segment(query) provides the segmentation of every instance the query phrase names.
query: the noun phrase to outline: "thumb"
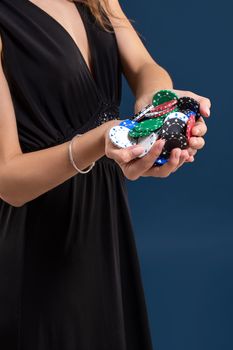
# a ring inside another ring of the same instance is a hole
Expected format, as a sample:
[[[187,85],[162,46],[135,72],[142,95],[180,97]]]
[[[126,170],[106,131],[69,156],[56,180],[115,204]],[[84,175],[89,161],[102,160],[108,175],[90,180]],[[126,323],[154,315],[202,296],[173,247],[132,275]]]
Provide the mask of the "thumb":
[[[136,147],[131,150],[132,156],[136,156],[134,157],[138,156],[144,152],[144,148],[142,146],[138,146]]]
[[[142,146],[134,145],[123,149],[121,149],[120,156],[121,160],[123,163],[127,163],[136,158],[141,154],[144,152],[144,148]]]

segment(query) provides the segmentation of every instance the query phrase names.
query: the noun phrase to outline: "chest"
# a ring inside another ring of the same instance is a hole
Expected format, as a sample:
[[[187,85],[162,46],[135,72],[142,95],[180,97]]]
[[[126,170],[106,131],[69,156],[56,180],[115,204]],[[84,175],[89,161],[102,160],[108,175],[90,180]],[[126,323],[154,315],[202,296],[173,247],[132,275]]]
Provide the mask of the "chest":
[[[26,0],[29,7],[32,6],[37,13],[37,11],[60,27],[67,34],[77,47],[85,62],[89,70],[92,72],[92,63],[93,65],[91,54],[90,45],[87,34],[87,30],[84,17],[79,7],[75,2],[66,0]]]
[[[89,80],[92,85],[105,74],[109,76],[109,71],[115,73],[118,68],[118,51],[115,34],[107,32],[98,24],[88,8],[84,4],[77,2],[71,2],[67,0],[56,0],[45,2],[48,0],[20,0],[16,1],[2,0],[0,3],[0,23],[3,28],[4,45],[3,52],[3,56],[6,73],[9,77],[19,73],[23,79],[38,81],[42,80],[52,84],[54,86],[58,80],[64,82],[72,82],[74,78],[82,80]]]

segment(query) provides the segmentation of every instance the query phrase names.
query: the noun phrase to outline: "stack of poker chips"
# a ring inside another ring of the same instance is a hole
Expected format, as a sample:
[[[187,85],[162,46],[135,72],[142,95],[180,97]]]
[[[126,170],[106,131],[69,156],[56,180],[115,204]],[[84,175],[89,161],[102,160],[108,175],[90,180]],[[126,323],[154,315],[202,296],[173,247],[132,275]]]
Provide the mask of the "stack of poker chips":
[[[117,126],[112,127],[109,132],[109,136],[113,144],[121,148],[125,148],[134,145],[139,144],[144,147],[144,152],[138,157],[140,158],[147,154],[155,142],[158,138],[162,138],[166,140],[164,147],[160,156],[153,164],[159,166],[165,164],[168,160],[172,149],[177,148],[186,149],[191,135],[191,131],[196,121],[201,115],[199,109],[199,103],[194,99],[190,97],[185,97],[179,98],[173,91],[167,90],[159,90],[153,97],[152,104],[145,106],[140,112],[129,118],[124,120]]]

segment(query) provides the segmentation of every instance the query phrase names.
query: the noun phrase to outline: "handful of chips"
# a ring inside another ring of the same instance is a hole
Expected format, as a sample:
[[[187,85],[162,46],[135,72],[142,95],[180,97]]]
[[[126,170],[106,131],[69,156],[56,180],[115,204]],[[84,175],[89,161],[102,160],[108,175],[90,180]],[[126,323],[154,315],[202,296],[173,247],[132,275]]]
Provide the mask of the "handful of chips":
[[[164,147],[160,156],[153,165],[160,166],[164,164],[168,161],[172,149],[177,148],[186,149],[191,135],[191,131],[197,119],[201,116],[199,108],[200,106],[196,100],[190,97],[185,97],[179,98],[173,91],[167,90],[160,90],[153,96],[152,103],[143,108],[140,112],[129,118],[124,120],[118,125],[111,128],[109,132],[109,137],[113,144],[120,148],[125,148],[137,144],[143,147],[145,151],[138,157],[140,158],[146,155],[158,139],[162,138],[166,140]]]

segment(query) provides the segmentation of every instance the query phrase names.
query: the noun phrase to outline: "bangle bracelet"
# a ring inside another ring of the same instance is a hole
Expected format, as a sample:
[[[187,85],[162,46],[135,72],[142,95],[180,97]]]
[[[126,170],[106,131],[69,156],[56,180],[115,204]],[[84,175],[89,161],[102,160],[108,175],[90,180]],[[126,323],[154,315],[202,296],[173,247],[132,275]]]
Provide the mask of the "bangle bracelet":
[[[72,139],[69,144],[69,157],[70,161],[73,166],[79,173],[83,174],[87,173],[94,167],[95,163],[94,161],[87,169],[88,170],[80,170],[76,165],[73,158],[72,149],[72,145],[74,140],[76,136],[80,136],[83,134],[76,134]]]

